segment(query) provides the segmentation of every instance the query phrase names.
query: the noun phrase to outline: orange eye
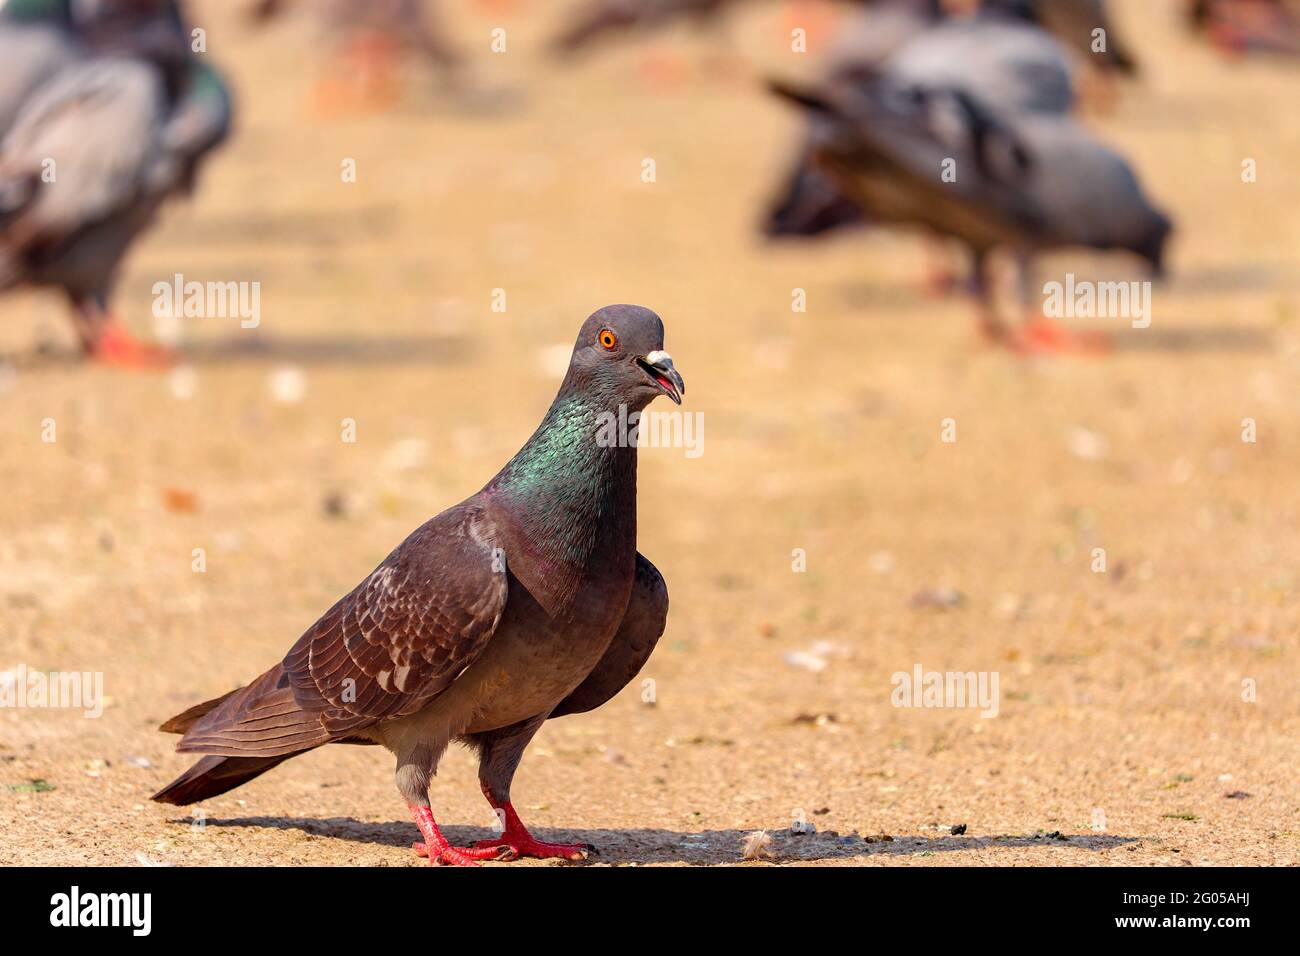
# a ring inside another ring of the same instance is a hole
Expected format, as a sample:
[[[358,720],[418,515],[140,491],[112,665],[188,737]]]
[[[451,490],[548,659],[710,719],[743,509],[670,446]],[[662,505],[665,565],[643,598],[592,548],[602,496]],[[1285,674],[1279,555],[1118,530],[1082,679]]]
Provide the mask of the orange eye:
[[[618,343],[615,335],[610,329],[602,329],[598,336],[598,340],[601,346],[605,349],[611,351],[615,349]]]

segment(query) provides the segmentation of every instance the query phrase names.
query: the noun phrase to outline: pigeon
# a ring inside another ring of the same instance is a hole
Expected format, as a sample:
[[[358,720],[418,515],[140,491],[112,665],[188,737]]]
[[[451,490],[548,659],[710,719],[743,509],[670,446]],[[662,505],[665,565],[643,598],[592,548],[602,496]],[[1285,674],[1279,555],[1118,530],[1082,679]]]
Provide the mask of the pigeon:
[[[57,288],[67,295],[84,353],[105,363],[130,366],[162,364],[169,359],[164,350],[139,343],[110,315],[109,300],[123,256],[169,196],[193,191],[200,165],[228,135],[232,112],[230,93],[218,72],[201,59],[189,57],[186,33],[173,4],[162,4],[147,12],[161,15],[150,22],[123,19],[123,7],[110,6],[104,19],[88,28],[99,52],[63,68],[27,99],[0,143],[0,290],[26,285]]]
[[[960,241],[970,250],[983,334],[997,342],[1025,349],[1092,347],[1099,343],[1069,340],[1063,332],[1036,320],[1023,334],[1012,335],[995,315],[987,269],[989,253],[1006,248],[1021,262],[1022,298],[1029,303],[1029,261],[1039,251],[1070,246],[1128,250],[1147,261],[1157,276],[1163,272],[1165,247],[1173,223],[1149,201],[1126,159],[1096,140],[1071,117],[1048,113],[1019,115],[1011,122],[959,87],[926,87],[881,81],[863,87],[808,91],[777,82],[773,91],[805,108],[814,120],[813,161],[874,220],[919,226]]]
[[[227,792],[297,754],[331,743],[381,744],[396,756],[396,784],[424,839],[413,848],[434,863],[468,865],[477,860],[525,857],[585,859],[590,846],[542,843],[531,836],[511,805],[511,781],[528,742],[548,718],[586,712],[608,701],[639,672],[666,626],[668,599],[663,577],[636,549],[636,442],[601,439],[606,423],[641,412],[659,394],[680,405],[685,385],[663,345],[663,323],[653,311],[636,305],[610,305],[592,314],[581,327],[560,390],[530,440],[479,492],[424,523],[302,635],[281,661],[244,687],[191,708],[162,725],[165,732],[183,733],[177,751],[206,755],[152,799],[182,806]],[[478,751],[480,785],[505,827],[500,836],[471,847],[451,847],[434,820],[427,790],[443,753],[453,739]]]

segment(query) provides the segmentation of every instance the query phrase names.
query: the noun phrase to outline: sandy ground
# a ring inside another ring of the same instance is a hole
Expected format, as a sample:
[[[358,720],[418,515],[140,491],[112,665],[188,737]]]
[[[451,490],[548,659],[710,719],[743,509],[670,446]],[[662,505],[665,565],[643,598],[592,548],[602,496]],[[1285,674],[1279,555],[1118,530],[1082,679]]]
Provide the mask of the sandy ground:
[[[664,315],[670,348],[707,425],[702,456],[661,448],[641,454],[641,549],[664,572],[673,598],[668,630],[643,676],[656,682],[653,707],[635,685],[596,713],[554,721],[536,739],[515,782],[516,804],[539,833],[597,843],[603,864],[737,864],[745,834],[766,828],[778,861],[834,865],[1120,865],[1295,864],[1300,857],[1297,670],[1300,234],[1295,70],[1269,63],[1225,64],[1173,27],[1169,2],[1116,4],[1147,74],[1093,125],[1134,159],[1151,193],[1179,220],[1170,281],[1156,288],[1151,329],[1119,329],[1120,349],[1109,359],[1024,363],[977,345],[966,303],[919,295],[920,249],[912,237],[868,232],[813,246],[766,246],[752,228],[797,135],[797,119],[755,89],[761,71],[807,72],[784,48],[786,23],[778,9],[737,18],[730,41],[751,59],[718,55],[719,41],[674,33],[558,70],[538,57],[540,5],[472,9],[455,28],[496,96],[492,115],[450,104],[418,76],[401,109],[385,116],[317,122],[307,110],[320,51],[298,26],[254,37],[216,2],[200,6],[212,53],[232,74],[240,96],[239,132],[191,205],[176,207],[131,257],[117,299],[123,317],[148,332],[153,282],[171,277],[262,282],[262,325],[244,331],[231,319],[188,320],[190,368],[178,378],[86,368],[69,359],[70,331],[53,297],[5,298],[0,437],[0,668],[102,672],[107,703],[97,720],[69,710],[0,709],[0,863],[416,865],[389,756],[375,748],[325,748],[188,813],[146,799],[188,764],[156,724],[259,673],[419,522],[476,490],[529,435],[557,387],[556,361],[589,311],[612,300],[646,303]],[[891,674],[924,669],[998,673],[999,712],[891,707]],[[467,752],[452,750],[432,791],[435,812],[454,838],[485,836],[491,819]],[[1113,259],[1065,255],[1043,263],[1048,275],[1138,276]],[[487,53],[487,30],[499,21],[511,27],[508,55]],[[1258,160],[1259,182],[1239,182],[1244,157]],[[791,289],[807,289],[807,313],[791,313]],[[358,183],[339,181],[344,158],[357,160]],[[657,182],[640,182],[643,158],[656,159]],[[507,290],[507,312],[490,311],[493,289]],[[1258,442],[1241,441],[1243,418],[1257,421]],[[816,824],[815,836],[788,833],[799,817]],[[356,420],[357,442],[341,441],[342,420]],[[1105,548],[1107,572],[1092,571],[1093,548]],[[956,421],[957,441],[941,442],[942,420]]]

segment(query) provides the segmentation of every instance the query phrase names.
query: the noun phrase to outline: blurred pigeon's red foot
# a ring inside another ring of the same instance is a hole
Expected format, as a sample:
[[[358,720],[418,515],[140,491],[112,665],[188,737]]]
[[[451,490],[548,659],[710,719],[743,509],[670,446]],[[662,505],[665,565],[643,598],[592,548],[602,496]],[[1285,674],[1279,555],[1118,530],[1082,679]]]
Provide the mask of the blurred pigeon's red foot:
[[[1114,350],[1111,338],[1104,333],[1092,331],[1072,331],[1042,316],[1037,316],[1028,321],[1014,333],[1011,343],[1013,350],[1023,354],[1065,354],[1102,355]]]
[[[166,347],[140,342],[118,321],[111,321],[102,327],[91,348],[91,356],[95,361],[108,365],[131,368],[165,368],[175,363],[176,354]]]
[[[505,829],[500,836],[492,840],[479,841],[475,845],[476,849],[509,847],[513,854],[506,859],[527,858],[549,859],[554,858],[576,861],[586,860],[596,851],[591,844],[555,844],[538,841],[531,835],[518,816],[510,802],[498,804],[489,796],[489,801],[504,814]]]
[[[425,841],[413,843],[412,848],[418,856],[429,859],[431,865],[445,864],[463,866],[476,866],[478,860],[492,860],[511,859],[510,848],[504,845],[504,841],[485,841],[489,846],[481,844],[474,847],[457,847],[450,845],[438,827],[428,807],[412,806],[410,811]],[[430,852],[430,846],[435,850]]]

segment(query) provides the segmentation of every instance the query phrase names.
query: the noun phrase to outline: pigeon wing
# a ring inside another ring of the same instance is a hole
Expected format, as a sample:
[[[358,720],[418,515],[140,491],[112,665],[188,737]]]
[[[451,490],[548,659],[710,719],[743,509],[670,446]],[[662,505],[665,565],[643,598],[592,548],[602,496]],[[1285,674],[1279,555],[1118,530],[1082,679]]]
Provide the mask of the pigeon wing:
[[[0,145],[0,181],[22,180],[33,185],[21,214],[26,224],[20,234],[57,239],[110,216],[135,201],[156,149],[166,107],[161,76],[148,64],[124,59],[94,60],[65,69],[30,99]]]
[[[668,610],[668,595],[666,585],[659,571],[651,562],[637,553],[634,586],[623,621],[605,653],[585,680],[551,712],[550,717],[587,712],[605,704],[633,680],[648,660],[665,629]]]
[[[497,547],[491,523],[479,506],[461,504],[422,525],[352,592],[343,598],[300,638],[281,663],[296,703],[301,710],[318,713],[322,727],[335,739],[384,719],[414,713],[445,688],[476,658],[494,632],[508,601],[504,552]]]

